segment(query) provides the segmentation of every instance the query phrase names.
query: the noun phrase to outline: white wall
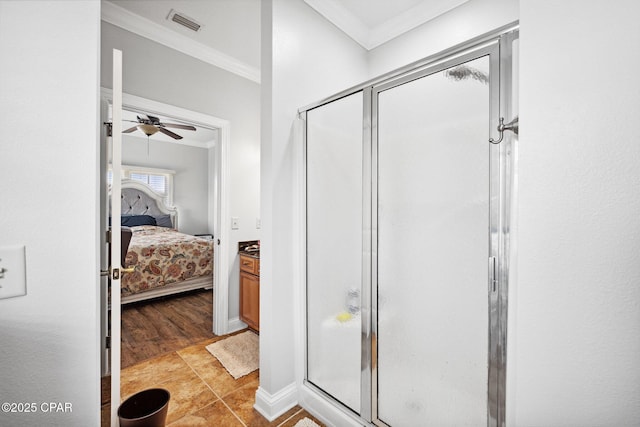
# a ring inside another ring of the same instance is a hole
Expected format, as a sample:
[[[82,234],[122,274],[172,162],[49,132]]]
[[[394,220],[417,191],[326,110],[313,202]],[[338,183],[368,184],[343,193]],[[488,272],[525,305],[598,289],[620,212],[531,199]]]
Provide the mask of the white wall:
[[[256,220],[260,215],[260,85],[254,82],[218,68],[102,21],[102,58],[101,81],[103,87],[111,88],[111,49],[116,48],[123,50],[123,92],[130,94],[214,116],[231,122],[230,185],[230,215],[239,218],[240,229],[230,231],[229,288],[229,315],[231,319],[239,315],[239,267],[237,258],[237,241],[260,240],[260,230],[256,229]]]
[[[294,323],[299,319],[293,315],[301,310],[295,297],[303,285],[294,271],[298,256],[297,245],[298,195],[296,162],[294,158],[299,151],[301,141],[295,139],[295,124],[298,108],[366,79],[367,75],[365,51],[300,0],[272,0],[263,2],[262,72],[261,199],[261,209],[264,228],[261,243],[261,362],[261,381],[257,404],[269,416],[274,414],[276,404],[269,407],[267,400],[293,383],[295,362],[294,345]]]
[[[204,148],[182,145],[150,139],[149,146],[146,138],[139,138],[123,135],[122,164],[174,170],[174,205],[178,207],[178,225],[181,232],[192,234],[199,234],[212,233],[208,226],[209,186],[214,184],[208,182],[209,158],[208,148]]]
[[[98,140],[100,3],[96,1],[58,1],[0,1],[0,162],[0,245],[26,245],[27,295],[0,301],[0,402],[33,402],[37,404],[37,413],[0,413],[0,426],[80,426],[99,425],[100,383],[98,292],[99,287],[98,238]],[[46,402],[69,402],[73,412],[52,414],[43,412],[40,405]]]
[[[519,242],[515,344],[510,354],[508,375],[514,377],[515,384],[509,395],[512,426],[636,426],[640,424],[640,202],[640,145],[634,130],[640,114],[640,55],[639,4],[635,1],[551,1],[521,0],[521,34],[520,93],[521,131],[519,159]]]

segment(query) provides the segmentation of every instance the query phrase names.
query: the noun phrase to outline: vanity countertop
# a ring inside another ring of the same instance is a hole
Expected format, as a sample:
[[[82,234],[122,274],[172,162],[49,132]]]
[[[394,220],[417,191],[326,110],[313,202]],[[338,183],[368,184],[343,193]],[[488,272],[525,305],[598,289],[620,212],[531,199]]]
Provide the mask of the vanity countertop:
[[[259,240],[253,240],[255,241],[250,241],[238,242],[238,251],[239,255],[251,257],[256,259],[260,259],[260,249]]]

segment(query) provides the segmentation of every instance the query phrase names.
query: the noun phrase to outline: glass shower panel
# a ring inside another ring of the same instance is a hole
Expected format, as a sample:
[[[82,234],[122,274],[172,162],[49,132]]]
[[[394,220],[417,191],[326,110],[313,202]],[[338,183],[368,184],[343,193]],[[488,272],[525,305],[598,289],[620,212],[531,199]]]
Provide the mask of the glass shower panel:
[[[423,425],[446,426],[478,426],[487,424],[488,335],[489,179],[489,57],[485,56],[393,87],[378,94],[378,187],[377,361],[378,419],[393,427]]]
[[[356,412],[360,413],[361,355],[361,334],[360,295],[362,283],[363,234],[362,184],[363,140],[362,118],[363,112],[363,96],[360,92],[308,111],[307,116],[306,165],[307,211],[307,380]]]

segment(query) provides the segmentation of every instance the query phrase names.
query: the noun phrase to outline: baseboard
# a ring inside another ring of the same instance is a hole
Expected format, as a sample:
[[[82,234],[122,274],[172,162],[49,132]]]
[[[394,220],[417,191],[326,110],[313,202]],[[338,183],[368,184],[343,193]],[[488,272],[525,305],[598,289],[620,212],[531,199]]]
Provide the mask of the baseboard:
[[[299,405],[317,418],[324,424],[328,426],[354,427],[371,426],[375,427],[374,425],[367,422],[340,405],[323,396],[315,390],[304,383],[299,390]]]
[[[270,394],[261,387],[257,389],[254,408],[264,416],[269,422],[273,421],[280,416],[293,407],[298,403],[298,397],[297,388],[295,383],[292,383],[274,394]]]
[[[228,323],[227,332],[225,333],[231,333],[247,328],[247,324],[246,324],[239,319],[239,317],[237,317],[229,319]]]

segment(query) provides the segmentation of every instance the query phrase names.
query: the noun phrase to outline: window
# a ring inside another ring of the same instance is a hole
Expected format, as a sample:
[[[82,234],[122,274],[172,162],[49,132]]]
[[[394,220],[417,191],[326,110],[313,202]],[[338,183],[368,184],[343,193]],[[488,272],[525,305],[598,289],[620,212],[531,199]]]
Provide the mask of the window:
[[[154,191],[163,196],[167,205],[172,205],[173,201],[173,177],[176,171],[127,165],[122,165],[122,174],[123,178],[139,181],[151,187]],[[111,185],[113,181],[113,175],[111,167],[109,167],[107,179],[109,185]]]
[[[132,172],[128,175],[130,179],[142,182],[148,185],[158,193],[167,196],[167,176],[163,175],[147,173]]]

